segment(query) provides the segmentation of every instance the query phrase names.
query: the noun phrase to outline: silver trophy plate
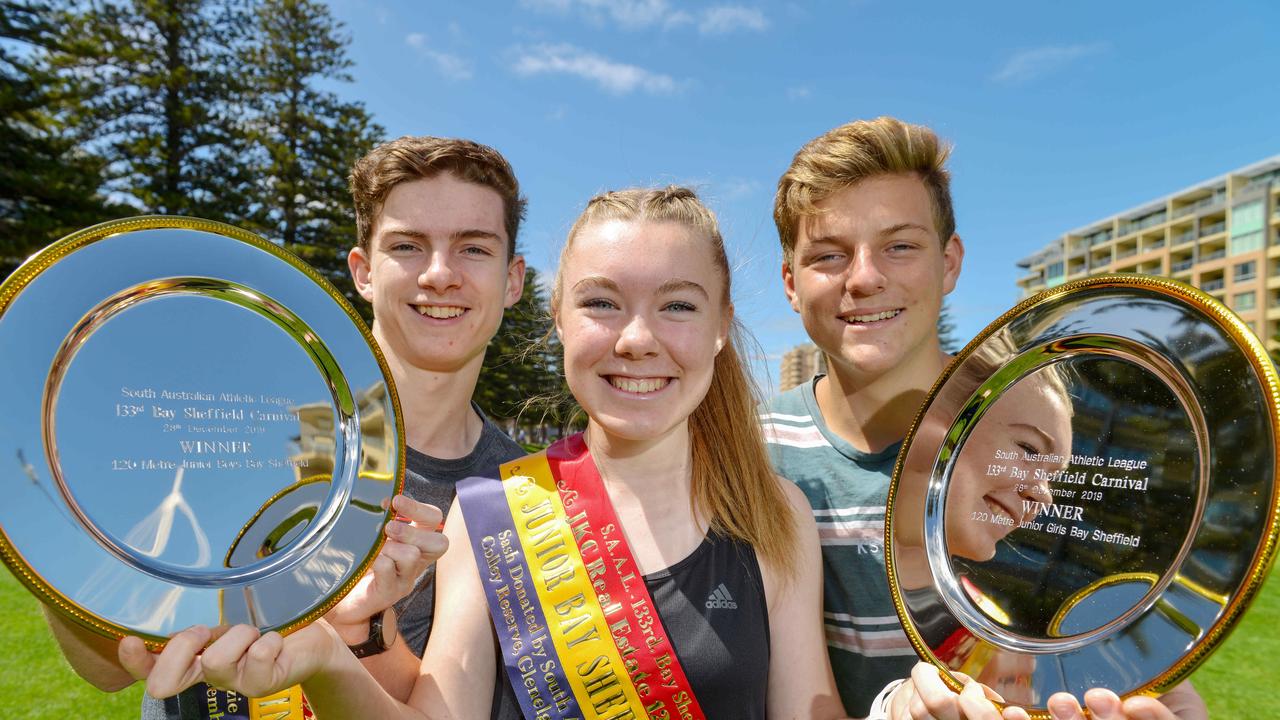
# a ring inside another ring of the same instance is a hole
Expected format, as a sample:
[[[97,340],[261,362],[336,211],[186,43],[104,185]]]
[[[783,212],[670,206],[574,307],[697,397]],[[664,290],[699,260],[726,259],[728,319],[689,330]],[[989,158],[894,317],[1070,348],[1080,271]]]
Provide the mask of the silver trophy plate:
[[[107,636],[138,635],[154,648],[186,626],[244,623],[285,633],[321,616],[353,586],[381,547],[389,498],[399,490],[403,471],[403,435],[391,376],[369,332],[343,298],[306,264],[276,246],[231,226],[191,218],[151,217],[110,222],[73,234],[32,257],[0,286],[0,397],[5,398],[0,434],[0,557],[38,598],[83,626]]]
[[[987,328],[953,360],[929,396],[900,453],[891,488],[886,538],[890,588],[907,634],[922,658],[938,666],[953,689],[962,687],[954,673],[970,675],[1041,718],[1049,695],[1106,686],[1123,696],[1166,691],[1192,671],[1220,643],[1259,589],[1273,559],[1277,537],[1278,378],[1264,348],[1241,321],[1214,299],[1180,282],[1145,276],[1105,276],[1074,282],[1031,297]]]

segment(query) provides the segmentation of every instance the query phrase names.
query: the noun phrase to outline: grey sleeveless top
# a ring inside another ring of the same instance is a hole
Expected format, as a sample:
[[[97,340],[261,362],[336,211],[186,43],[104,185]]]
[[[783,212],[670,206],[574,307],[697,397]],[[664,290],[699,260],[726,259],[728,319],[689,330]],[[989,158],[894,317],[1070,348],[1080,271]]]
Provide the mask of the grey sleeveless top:
[[[765,594],[756,555],[750,546],[712,533],[686,558],[664,570],[645,576],[644,580],[695,695],[707,718],[765,719],[770,646],[768,615]],[[505,668],[499,667],[491,718],[495,720],[521,720],[521,713]]]

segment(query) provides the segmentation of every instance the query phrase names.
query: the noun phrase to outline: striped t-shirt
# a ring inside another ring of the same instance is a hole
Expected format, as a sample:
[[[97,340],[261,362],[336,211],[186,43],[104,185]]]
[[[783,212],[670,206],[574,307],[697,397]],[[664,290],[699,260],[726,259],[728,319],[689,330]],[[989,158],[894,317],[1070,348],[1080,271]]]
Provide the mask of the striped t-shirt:
[[[805,493],[815,515],[823,554],[825,634],[835,677],[846,711],[857,718],[865,716],[874,697],[890,680],[908,676],[917,657],[896,616],[888,588],[883,553],[883,526],[889,485],[900,442],[878,453],[863,453],[829,430],[822,418],[814,394],[815,379],[773,399],[765,405],[760,418],[772,460],[778,474],[796,483]]]

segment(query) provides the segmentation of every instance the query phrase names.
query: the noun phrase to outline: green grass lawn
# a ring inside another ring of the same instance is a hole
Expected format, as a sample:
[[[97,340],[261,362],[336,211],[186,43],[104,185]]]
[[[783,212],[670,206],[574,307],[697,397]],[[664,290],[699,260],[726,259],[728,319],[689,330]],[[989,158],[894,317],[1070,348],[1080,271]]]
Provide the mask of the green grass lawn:
[[[138,683],[122,692],[111,694],[101,692],[78,677],[62,658],[47,628],[37,600],[0,564],[0,720],[41,720],[59,718],[93,718],[103,720],[138,720],[142,686]]]
[[[99,720],[137,720],[142,689],[139,684],[115,694],[102,693],[77,677],[58,653],[35,600],[8,571],[0,570],[0,720],[36,720],[89,717]],[[1225,644],[1191,678],[1208,703],[1211,718],[1258,717],[1277,706],[1273,684],[1277,676],[1273,662],[1280,661],[1280,597],[1280,582],[1272,580],[1263,590],[1250,611]]]

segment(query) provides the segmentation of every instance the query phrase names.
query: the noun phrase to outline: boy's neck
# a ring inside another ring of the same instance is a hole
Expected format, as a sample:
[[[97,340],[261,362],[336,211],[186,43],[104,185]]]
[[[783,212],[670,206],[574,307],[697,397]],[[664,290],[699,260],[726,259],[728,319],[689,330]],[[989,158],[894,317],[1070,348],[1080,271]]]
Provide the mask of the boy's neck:
[[[831,431],[862,452],[877,453],[904,439],[928,393],[951,358],[939,349],[876,376],[867,376],[828,358],[828,375],[819,380],[815,388],[816,400],[824,421]]]
[[[439,459],[454,459],[464,457],[472,452],[479,441],[483,428],[483,421],[470,405],[483,361],[482,354],[458,370],[447,372],[430,371],[400,363],[391,357],[387,358],[398,393],[407,445],[428,456]]]

